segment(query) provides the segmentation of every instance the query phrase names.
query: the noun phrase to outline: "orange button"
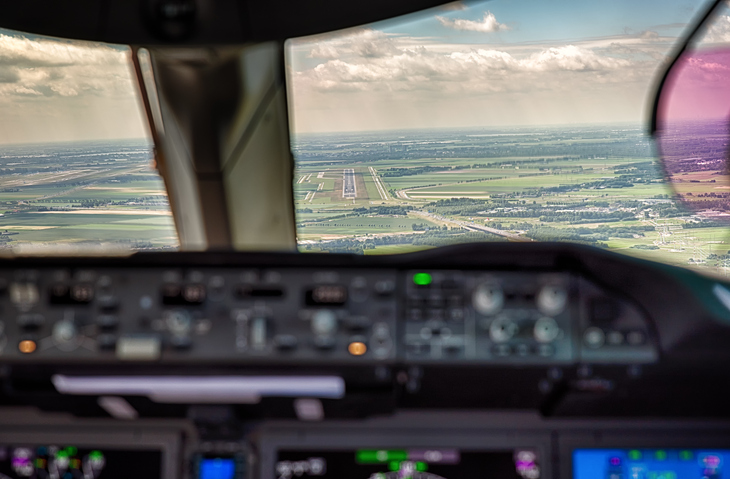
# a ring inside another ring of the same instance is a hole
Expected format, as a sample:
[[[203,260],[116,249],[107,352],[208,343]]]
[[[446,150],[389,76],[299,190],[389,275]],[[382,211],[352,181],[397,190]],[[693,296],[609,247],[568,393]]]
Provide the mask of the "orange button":
[[[355,356],[359,356],[364,355],[367,351],[367,346],[362,342],[353,342],[349,344],[348,349],[349,353]]]
[[[19,343],[18,348],[20,352],[25,353],[27,354],[32,353],[36,350],[37,346],[35,341],[29,340],[24,340]]]

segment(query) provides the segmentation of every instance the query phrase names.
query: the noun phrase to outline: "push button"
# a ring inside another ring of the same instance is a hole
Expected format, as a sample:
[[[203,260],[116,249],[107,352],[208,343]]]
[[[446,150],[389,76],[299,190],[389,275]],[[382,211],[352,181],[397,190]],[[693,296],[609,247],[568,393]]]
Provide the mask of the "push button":
[[[115,348],[117,340],[116,336],[113,334],[101,334],[97,336],[97,342],[99,349],[107,351],[112,350]]]
[[[283,351],[291,351],[296,349],[298,345],[298,340],[296,336],[284,334],[281,334],[274,337],[274,345],[278,350]]]
[[[101,329],[108,330],[116,328],[119,324],[119,318],[115,315],[99,315],[96,319],[96,323]]]
[[[335,349],[336,341],[334,338],[326,336],[319,336],[314,338],[313,343],[316,348],[323,351],[327,351]]]
[[[39,314],[22,314],[17,317],[16,322],[21,329],[28,330],[35,330],[41,327],[45,323],[45,319],[43,315]]]
[[[599,328],[595,327],[591,327],[585,330],[583,338],[585,343],[589,348],[593,349],[597,349],[601,347],[605,344],[605,334],[603,330]]]

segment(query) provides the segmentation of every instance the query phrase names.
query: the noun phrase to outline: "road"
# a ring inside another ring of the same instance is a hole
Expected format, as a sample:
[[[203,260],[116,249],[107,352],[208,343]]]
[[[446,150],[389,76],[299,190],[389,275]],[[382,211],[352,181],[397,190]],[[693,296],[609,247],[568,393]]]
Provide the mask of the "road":
[[[429,219],[434,220],[463,228],[469,231],[481,231],[486,232],[507,238],[511,241],[520,242],[532,242],[532,239],[509,232],[476,224],[447,218],[443,216],[421,211],[414,211],[409,213]]]
[[[344,169],[343,174],[343,198],[355,199],[357,195],[355,179],[355,174],[354,169]]]

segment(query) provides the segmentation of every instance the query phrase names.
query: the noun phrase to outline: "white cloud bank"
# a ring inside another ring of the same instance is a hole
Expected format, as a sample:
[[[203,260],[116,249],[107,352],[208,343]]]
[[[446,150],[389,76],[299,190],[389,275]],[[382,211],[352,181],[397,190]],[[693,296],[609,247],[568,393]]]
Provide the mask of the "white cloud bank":
[[[631,71],[632,62],[625,58],[600,55],[593,50],[574,45],[545,48],[519,58],[505,51],[488,48],[453,49],[449,52],[424,45],[400,48],[396,40],[380,32],[365,30],[343,39],[313,45],[307,57],[325,60],[312,68],[295,71],[293,75],[294,87],[299,90],[322,91],[411,90],[496,91],[526,90],[544,87],[547,83],[564,82],[566,78],[560,73],[591,74],[594,80],[606,81],[610,73],[623,70],[620,80],[624,81],[633,75]]]
[[[481,21],[477,21],[461,19],[451,19],[441,16],[437,16],[436,19],[444,26],[458,30],[479,32],[486,33],[491,33],[510,29],[507,25],[499,23],[493,13],[486,11]]]
[[[640,120],[654,73],[668,46],[667,40],[654,35],[636,34],[555,45],[483,45],[442,43],[433,38],[418,38],[388,34],[375,30],[362,29],[345,35],[321,38],[315,42],[293,42],[291,51],[290,76],[292,111],[295,131],[336,131],[366,129],[465,126],[496,124],[535,124]]]
[[[79,43],[48,39],[31,39],[21,36],[0,34],[0,94],[4,100],[15,91],[22,92],[34,91],[40,96],[77,96],[87,94],[110,96],[129,93],[131,84],[128,69],[128,57],[126,51],[104,45]]]
[[[701,40],[702,43],[730,43],[730,15],[721,15],[714,19]]]
[[[10,142],[71,141],[89,139],[144,137],[147,133],[130,68],[129,49],[104,44],[59,40],[48,38],[28,38],[23,35],[0,32],[0,107],[4,113],[0,117],[0,143]]]

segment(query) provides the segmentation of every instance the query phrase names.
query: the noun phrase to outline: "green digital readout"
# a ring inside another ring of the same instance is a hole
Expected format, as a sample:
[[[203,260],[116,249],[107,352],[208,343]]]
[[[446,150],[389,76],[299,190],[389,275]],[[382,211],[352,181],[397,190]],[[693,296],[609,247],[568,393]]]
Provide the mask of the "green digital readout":
[[[398,462],[407,460],[407,451],[403,450],[359,450],[356,454],[356,460],[358,464],[385,464],[393,462]]]
[[[431,284],[432,282],[432,275],[428,273],[417,273],[413,275],[413,283],[419,286],[427,286]]]

